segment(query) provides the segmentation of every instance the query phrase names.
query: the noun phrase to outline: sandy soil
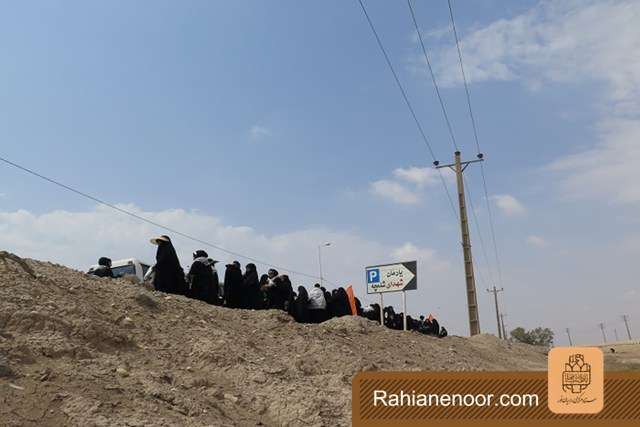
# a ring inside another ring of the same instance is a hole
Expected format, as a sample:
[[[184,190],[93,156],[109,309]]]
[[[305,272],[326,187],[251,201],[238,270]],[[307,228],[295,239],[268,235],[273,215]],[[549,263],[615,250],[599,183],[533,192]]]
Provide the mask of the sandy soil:
[[[351,379],[359,370],[546,370],[546,353],[539,348],[501,341],[492,336],[432,338],[412,332],[391,331],[360,317],[344,317],[316,325],[296,324],[287,314],[276,311],[229,310],[180,297],[161,294],[125,280],[100,279],[58,265],[25,259],[0,251],[0,417],[3,425],[73,426],[174,426],[291,425],[334,426],[351,424]]]
[[[604,346],[600,346],[605,356],[605,369],[613,371],[640,371],[640,342],[630,342],[628,343],[621,343],[611,344]],[[615,352],[610,352],[612,348]]]

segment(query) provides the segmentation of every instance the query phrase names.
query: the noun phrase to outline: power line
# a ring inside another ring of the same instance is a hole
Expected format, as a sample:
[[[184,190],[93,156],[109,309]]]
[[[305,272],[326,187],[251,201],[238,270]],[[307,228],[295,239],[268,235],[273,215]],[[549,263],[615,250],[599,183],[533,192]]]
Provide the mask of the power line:
[[[573,346],[573,343],[572,338],[570,332],[570,328],[565,328],[567,336],[568,336],[568,338],[570,346]]]
[[[412,19],[413,25],[418,36],[422,52],[439,102],[443,116],[445,122],[453,145],[456,151],[459,151],[457,143],[454,135],[453,128],[445,104],[441,95],[435,74],[431,65],[425,45],[423,40],[422,33],[419,27],[411,0],[407,0],[407,5]],[[483,236],[480,229],[480,224],[477,218],[476,210],[472,198],[471,190],[469,184],[464,184],[468,192],[476,229],[479,236],[485,262],[490,281],[495,284],[485,245]],[[478,270],[479,275],[482,276],[480,270]]]
[[[506,327],[505,326],[504,317],[508,316],[507,315],[506,313],[501,313],[500,315],[502,331],[503,333],[503,338],[506,340],[510,339],[509,338],[507,335]]]
[[[624,321],[626,330],[628,335],[628,338],[631,342],[632,338],[628,322],[629,322],[629,316],[625,314],[621,316],[623,321]]]
[[[487,292],[492,293],[494,298],[497,326],[498,337],[501,339],[506,339],[506,336],[503,337],[503,335],[501,325],[501,319],[498,301],[498,296],[497,296],[499,292],[503,292],[504,290],[503,288],[497,289],[495,285],[494,285],[492,289],[487,289]]]
[[[468,109],[472,124],[476,146],[479,152],[481,152],[478,138],[477,133],[477,129],[476,124],[471,105],[470,94],[468,87],[466,76],[464,69],[461,50],[453,13],[452,7],[451,0],[447,0],[449,9],[451,22],[456,44],[458,56],[462,74],[466,96],[467,97]]]
[[[487,287],[489,282],[487,282],[483,274],[481,269],[479,268],[475,258],[473,258],[474,267],[474,271],[477,271],[479,279],[478,282],[481,287],[487,285]]]
[[[465,181],[465,187],[469,196],[468,198],[471,209],[473,221],[480,241],[480,244],[487,270],[487,273],[492,284],[495,284],[493,272],[490,265],[487,253],[485,246],[483,235],[481,232],[475,206],[473,202],[473,197],[470,186],[467,180],[463,174],[463,178]]]
[[[362,1],[363,0],[357,0],[370,27],[380,49],[391,72],[414,121],[423,140],[432,158],[434,163],[438,161],[427,137],[411,103],[409,100],[405,90],[401,83],[397,74],[376,30],[374,25]],[[439,171],[439,175],[450,205],[452,210],[457,219],[457,213],[452,198],[441,171]]]
[[[483,164],[481,164],[481,173],[483,184],[485,198],[486,202],[492,240],[496,261],[496,266],[498,274],[498,279],[502,285],[502,274],[501,263],[499,255],[495,230],[493,215],[488,193],[485,175],[484,168]]]
[[[226,249],[220,246],[197,238],[174,229],[122,208],[69,186],[39,173],[33,170],[13,162],[0,156],[0,161],[53,184],[66,190],[103,205],[129,216],[190,240],[194,241],[213,248],[222,252],[248,260],[258,264],[274,268],[305,277],[315,279],[319,279],[319,277],[272,264],[243,254]]]
[[[602,322],[598,324],[598,325],[601,330],[602,335],[603,339],[603,343],[605,344],[607,343],[607,339],[605,331],[605,326]]]
[[[418,26],[411,0],[407,0],[407,4],[411,15],[414,27],[417,33],[423,54],[434,86],[449,133],[455,151],[459,151],[459,150],[446,109],[438,85],[423,41],[422,34]]]
[[[414,28],[417,34],[421,49],[439,102],[444,120],[455,151],[460,151],[453,131],[453,127],[440,91],[424,42],[421,31],[419,27],[411,0],[407,0],[407,4],[411,17]],[[471,206],[472,216],[480,241],[484,259],[491,284],[495,287],[495,283],[491,267],[484,242],[484,238],[481,229],[477,216],[477,212],[473,202],[473,197],[471,193],[471,187],[465,183],[469,196],[469,201]],[[500,322],[498,316],[498,335],[502,337],[502,332],[500,328]],[[477,269],[479,277],[483,281],[481,269]],[[463,180],[467,181],[463,174]]]
[[[475,118],[473,112],[469,88],[464,68],[461,49],[453,12],[451,0],[447,0],[452,28],[456,44],[460,67],[464,85],[468,108],[470,118],[472,126],[476,146],[479,156],[481,152]],[[486,177],[483,164],[481,164],[481,173],[490,226],[496,261],[498,275],[501,285],[502,283],[502,272],[495,230],[493,215],[487,189]]]
[[[579,324],[575,323],[570,323],[566,326],[570,327],[572,332],[576,332],[584,335],[589,334],[593,334],[593,326],[586,325],[582,323]],[[612,317],[606,317],[601,319],[605,326],[610,325],[616,325],[620,327],[624,326],[624,319],[620,316],[614,316],[616,317],[610,316]],[[629,320],[628,316],[626,320]]]
[[[456,151],[454,154],[454,164],[440,165],[434,161],[436,168],[449,168],[455,171],[456,175],[457,193],[460,213],[461,241],[463,254],[467,301],[470,331],[470,335],[475,335],[480,333],[480,326],[478,305],[472,253],[467,211],[465,199],[465,189],[464,172],[470,164],[483,161],[482,157],[476,160],[466,161],[462,162],[460,152]]]

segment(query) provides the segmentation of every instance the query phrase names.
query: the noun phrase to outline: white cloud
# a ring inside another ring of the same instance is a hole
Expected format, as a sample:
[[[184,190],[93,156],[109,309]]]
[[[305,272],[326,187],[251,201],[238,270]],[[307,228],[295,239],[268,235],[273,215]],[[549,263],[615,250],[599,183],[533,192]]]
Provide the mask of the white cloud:
[[[370,186],[370,192],[373,194],[383,198],[388,199],[398,204],[411,205],[417,204],[420,200],[419,194],[415,191],[410,189],[395,181],[389,180],[379,180],[371,183]]]
[[[549,166],[550,171],[562,172],[561,188],[567,197],[574,198],[594,197],[603,200],[612,200],[618,203],[640,203],[640,187],[636,184],[640,178],[640,173],[637,166],[640,161],[640,122],[636,120],[622,119],[604,120],[599,126],[600,138],[598,144],[594,147],[585,151],[559,159]]]
[[[539,248],[544,248],[548,246],[548,242],[542,237],[535,235],[531,235],[527,237],[526,242],[530,245]]]
[[[420,248],[409,242],[407,242],[395,249],[390,253],[394,261],[409,261],[418,260],[429,266],[430,271],[442,271],[446,270],[450,267],[450,263],[447,261],[438,259],[434,250],[429,248]]]
[[[437,185],[441,182],[440,174],[441,172],[446,182],[451,182],[454,177],[453,173],[448,169],[444,169],[440,171],[430,167],[421,167],[411,166],[406,168],[396,168],[393,172],[393,179],[385,179],[372,182],[369,189],[372,194],[392,201],[399,204],[410,205],[419,203],[423,194],[422,190],[427,187],[431,187]]]
[[[505,215],[510,216],[522,215],[527,211],[522,204],[514,197],[511,195],[506,194],[502,195],[494,195],[489,198],[494,201],[496,205]]]
[[[527,12],[509,19],[501,19],[467,33],[463,30],[462,48],[467,74],[472,82],[508,80],[520,80],[530,91],[555,83],[581,85],[595,96],[593,103],[600,117],[595,123],[600,136],[596,146],[554,161],[550,169],[560,172],[560,187],[565,197],[584,197],[621,203],[640,203],[640,189],[630,184],[640,180],[640,171],[635,166],[640,158],[640,124],[640,55],[635,54],[640,50],[640,2],[629,0],[543,0]],[[461,81],[457,52],[454,45],[450,44],[434,51],[434,62],[441,85],[459,85]],[[573,114],[579,114],[583,107],[577,106]],[[424,72],[423,66],[414,68]]]
[[[249,132],[249,136],[250,140],[255,142],[263,140],[271,136],[273,132],[269,128],[259,125],[255,125],[250,128]]]
[[[433,249],[421,247],[409,242],[397,248],[347,232],[323,228],[310,228],[270,236],[258,232],[249,226],[232,226],[223,223],[216,217],[193,211],[173,209],[156,212],[145,212],[132,205],[118,205],[124,209],[192,236],[202,238],[222,247],[286,268],[318,276],[317,242],[329,241],[333,244],[323,252],[324,276],[331,282],[341,284],[352,283],[361,296],[364,288],[364,266],[389,262],[405,256],[418,260],[422,271],[442,272],[449,265]],[[22,256],[55,262],[85,270],[101,256],[108,256],[113,259],[133,257],[153,263],[156,248],[148,242],[150,238],[159,234],[170,234],[185,268],[190,264],[192,251],[201,248],[220,261],[223,269],[225,263],[237,259],[244,265],[248,260],[228,254],[167,232],[102,206],[98,206],[92,210],[80,212],[53,211],[37,215],[25,210],[0,213],[0,250],[7,250]],[[312,284],[314,279],[290,273],[294,284]],[[258,264],[260,272],[268,267]]]
[[[640,17],[640,3],[636,1],[580,1],[554,0],[542,2],[527,12],[510,19],[500,19],[463,37],[461,44],[468,78],[473,81],[520,79],[533,87],[552,82],[573,83],[597,81],[607,85],[602,95],[613,102],[620,111],[640,111],[640,56],[634,54],[640,47],[640,26],[636,25]],[[442,85],[455,85],[461,82],[457,53],[453,45],[437,52],[435,63]]]
[[[438,173],[436,169],[428,167],[421,168],[419,167],[412,166],[407,168],[398,168],[393,171],[393,175],[398,179],[413,184],[419,188],[432,185],[438,183],[439,179]]]

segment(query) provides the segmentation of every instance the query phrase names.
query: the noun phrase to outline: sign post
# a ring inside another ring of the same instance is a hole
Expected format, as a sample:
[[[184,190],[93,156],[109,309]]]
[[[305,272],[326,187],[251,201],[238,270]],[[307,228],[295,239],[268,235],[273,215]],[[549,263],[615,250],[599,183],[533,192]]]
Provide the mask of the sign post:
[[[403,289],[402,293],[403,299],[403,330],[406,331],[407,329],[407,321],[406,302],[406,293]]]
[[[402,292],[403,298],[403,329],[407,331],[406,295],[405,291],[417,289],[417,261],[403,262],[365,267],[367,283],[367,294],[380,294],[380,313],[381,325],[384,325],[384,316],[383,311],[384,307],[383,300],[383,294],[389,292]]]

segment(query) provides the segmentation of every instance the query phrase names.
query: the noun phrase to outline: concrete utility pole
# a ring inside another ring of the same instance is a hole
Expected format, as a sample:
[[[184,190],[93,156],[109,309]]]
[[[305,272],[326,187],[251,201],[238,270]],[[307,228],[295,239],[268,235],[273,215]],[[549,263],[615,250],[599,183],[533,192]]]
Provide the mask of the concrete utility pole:
[[[569,328],[566,328],[566,331],[568,338],[570,346],[573,346],[572,337],[571,339],[570,330]]]
[[[607,342],[607,340],[604,327],[604,323],[599,323],[599,326],[601,330],[603,338],[603,343],[606,344]]]
[[[498,290],[494,284],[493,289],[487,289],[486,291],[494,294],[494,299],[496,315],[497,325],[498,337],[502,340],[503,336],[501,324],[501,319],[499,309],[498,300],[497,296],[498,292],[504,291],[503,287],[499,289]],[[503,338],[506,339],[506,336]]]
[[[628,315],[624,314],[626,315],[622,315],[622,318],[625,324],[626,330],[627,330],[628,338],[631,342],[632,339],[632,335],[631,337],[630,329],[628,323],[629,319]]]
[[[464,184],[463,173],[469,164],[483,161],[483,155],[478,153],[478,159],[476,160],[462,162],[460,150],[454,153],[456,163],[440,166],[438,161],[433,162],[437,169],[448,167],[456,173],[457,188],[460,216],[460,220],[466,281],[466,289],[469,321],[470,335],[472,336],[480,333],[480,326],[474,272],[469,230],[464,188]]]
[[[504,339],[506,340],[510,338],[507,335],[504,319],[504,317],[507,315],[503,313],[500,314],[501,323],[503,338]]]
[[[618,335],[617,330],[618,329],[614,328],[614,334],[616,342],[619,342],[619,338]]]

